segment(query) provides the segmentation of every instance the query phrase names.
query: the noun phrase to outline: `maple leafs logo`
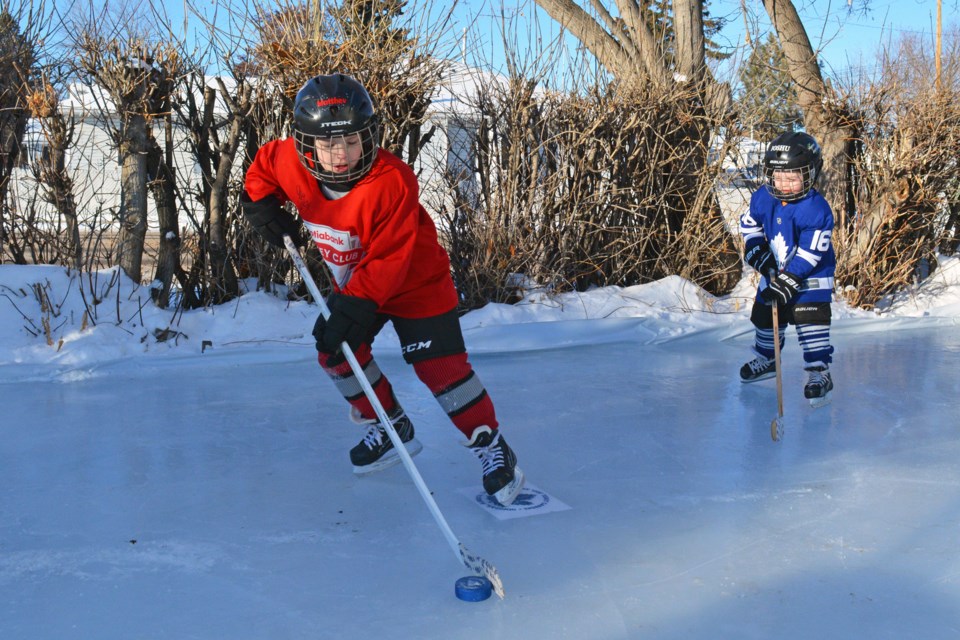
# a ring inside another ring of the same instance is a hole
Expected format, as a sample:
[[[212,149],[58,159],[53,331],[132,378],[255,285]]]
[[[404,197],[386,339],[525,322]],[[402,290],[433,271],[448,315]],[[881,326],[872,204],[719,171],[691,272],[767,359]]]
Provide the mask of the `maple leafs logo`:
[[[788,248],[782,233],[778,233],[769,244],[772,252],[776,260],[779,269],[782,270],[784,267],[788,252]]]

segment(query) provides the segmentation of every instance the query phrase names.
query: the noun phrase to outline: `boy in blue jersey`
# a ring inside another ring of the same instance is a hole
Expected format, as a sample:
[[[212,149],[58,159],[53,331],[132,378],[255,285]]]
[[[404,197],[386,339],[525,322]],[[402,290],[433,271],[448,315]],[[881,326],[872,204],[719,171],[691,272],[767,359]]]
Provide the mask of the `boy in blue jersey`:
[[[830,343],[831,305],[836,261],[831,239],[835,220],[830,206],[814,186],[822,167],[822,155],[818,143],[806,133],[792,132],[781,135],[771,142],[765,154],[763,168],[765,186],[752,194],[749,210],[740,217],[740,231],[745,241],[745,261],[760,273],[761,279],[751,316],[755,329],[755,359],[742,366],[740,374],[743,383],[753,382],[775,376],[774,333],[771,304],[779,305],[779,325],[775,337],[783,347],[786,324],[794,324],[803,351],[804,367],[809,375],[803,392],[814,408],[828,403],[833,386],[829,368],[834,350]]]

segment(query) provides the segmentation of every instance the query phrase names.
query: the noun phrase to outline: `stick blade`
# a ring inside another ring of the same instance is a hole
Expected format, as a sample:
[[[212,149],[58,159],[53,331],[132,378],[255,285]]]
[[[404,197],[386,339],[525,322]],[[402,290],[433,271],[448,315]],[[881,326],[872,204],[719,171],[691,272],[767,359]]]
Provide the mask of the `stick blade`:
[[[491,563],[469,551],[462,543],[459,544],[461,559],[465,567],[476,575],[486,577],[491,583],[493,590],[500,599],[504,599],[504,591],[502,581],[496,569]]]
[[[779,416],[771,422],[771,437],[773,441],[777,442],[781,440],[783,436],[785,427],[783,420],[783,416]]]

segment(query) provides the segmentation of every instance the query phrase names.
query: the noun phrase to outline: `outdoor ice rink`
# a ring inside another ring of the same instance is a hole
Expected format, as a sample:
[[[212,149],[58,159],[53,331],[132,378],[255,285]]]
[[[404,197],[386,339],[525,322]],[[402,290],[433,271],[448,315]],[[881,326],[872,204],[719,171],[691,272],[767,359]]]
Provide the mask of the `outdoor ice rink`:
[[[742,386],[735,374],[748,355],[751,334],[720,329],[652,345],[629,337],[642,334],[642,320],[597,324],[596,340],[566,348],[512,351],[493,333],[467,332],[477,351],[471,358],[497,404],[502,427],[532,483],[571,509],[499,521],[459,491],[479,485],[479,465],[408,367],[393,352],[378,356],[426,447],[414,460],[451,527],[466,546],[499,568],[507,599],[465,604],[453,596],[461,568],[402,466],[365,478],[353,477],[346,453],[360,436],[308,349],[268,347],[168,360],[117,362],[45,379],[41,367],[20,383],[8,368],[0,388],[0,638],[30,640],[420,638],[747,639],[956,638],[960,632],[960,421],[958,417],[960,328],[942,319],[836,323],[833,404],[813,412],[803,400],[799,352],[791,329],[784,352],[786,437],[775,444],[768,434],[777,403],[773,381]]]

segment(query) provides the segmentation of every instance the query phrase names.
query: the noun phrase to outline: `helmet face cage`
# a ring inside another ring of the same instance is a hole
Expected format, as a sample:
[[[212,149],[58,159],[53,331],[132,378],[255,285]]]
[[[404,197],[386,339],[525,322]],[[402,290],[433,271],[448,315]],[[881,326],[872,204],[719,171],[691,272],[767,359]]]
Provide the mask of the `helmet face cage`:
[[[304,133],[295,126],[293,131],[297,153],[301,162],[314,177],[324,183],[335,185],[345,185],[358,182],[370,171],[376,158],[378,146],[376,142],[379,128],[376,122],[372,122],[366,127],[358,131],[330,136],[315,136]],[[359,161],[351,168],[344,172],[334,172],[326,171],[320,163],[318,158],[317,139],[322,138],[335,142],[352,134],[359,134],[361,138],[362,152]]]
[[[769,192],[776,198],[786,202],[793,202],[804,198],[813,187],[819,177],[822,166],[822,157],[820,147],[814,139],[806,133],[795,132],[780,135],[770,143],[764,156],[763,169],[764,181]],[[800,189],[785,191],[777,187],[774,177],[775,172],[799,173]]]
[[[335,185],[352,185],[364,177],[370,170],[376,158],[379,142],[379,121],[369,95],[360,83],[351,77],[341,74],[316,76],[307,82],[297,94],[294,104],[294,118],[293,131],[296,149],[301,162],[314,177],[325,183]],[[333,172],[325,170],[318,160],[317,139],[332,141],[340,140],[353,134],[360,135],[362,151],[359,161],[346,172]]]

